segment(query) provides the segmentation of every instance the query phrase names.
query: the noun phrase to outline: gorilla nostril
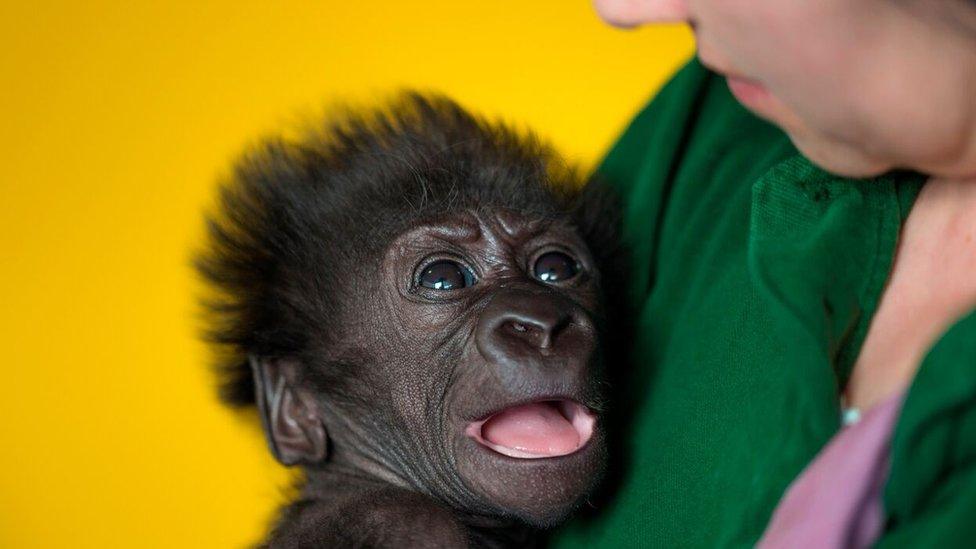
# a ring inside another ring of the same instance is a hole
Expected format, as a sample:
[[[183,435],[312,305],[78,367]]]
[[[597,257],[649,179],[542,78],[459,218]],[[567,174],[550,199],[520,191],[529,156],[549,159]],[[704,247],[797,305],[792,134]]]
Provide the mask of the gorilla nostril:
[[[504,324],[510,333],[511,332],[519,338],[528,339],[534,344],[537,344],[536,340],[543,335],[542,331],[539,327],[526,323],[518,321],[509,321]]]
[[[535,348],[542,350],[547,350],[552,346],[557,335],[570,324],[569,318],[555,322],[544,322],[539,324],[532,322],[527,322],[519,320],[509,320],[502,325],[504,329],[517,339],[521,340]]]

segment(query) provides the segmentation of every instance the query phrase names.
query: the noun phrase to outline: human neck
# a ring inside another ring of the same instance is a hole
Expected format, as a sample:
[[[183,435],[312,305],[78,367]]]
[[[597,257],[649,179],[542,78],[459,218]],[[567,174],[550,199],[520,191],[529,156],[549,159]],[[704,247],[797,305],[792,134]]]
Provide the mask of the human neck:
[[[904,249],[899,250],[899,254],[912,253],[920,254],[925,261],[913,263],[919,275],[925,276],[920,282],[928,282],[927,286],[919,284],[919,291],[925,290],[932,308],[943,309],[946,323],[956,320],[976,305],[976,244],[976,177],[966,179],[956,178],[933,178],[926,184],[906,225],[903,233]]]
[[[909,385],[926,353],[948,327],[976,306],[976,206],[976,180],[933,178],[925,185],[903,228],[888,284],[882,296],[846,389],[847,402],[853,407],[867,409]]]

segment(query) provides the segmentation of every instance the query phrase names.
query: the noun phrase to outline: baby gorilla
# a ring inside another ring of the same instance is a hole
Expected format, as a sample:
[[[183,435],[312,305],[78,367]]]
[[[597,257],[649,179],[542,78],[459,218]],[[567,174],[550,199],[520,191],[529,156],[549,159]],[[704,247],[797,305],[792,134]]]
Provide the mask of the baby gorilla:
[[[600,272],[615,250],[613,199],[599,186],[584,184],[545,144],[475,117],[448,100],[410,94],[384,110],[357,116],[347,115],[299,143],[273,139],[242,159],[222,192],[219,211],[209,222],[210,242],[197,264],[217,295],[209,304],[211,336],[218,347],[224,399],[235,406],[257,406],[271,450],[281,463],[301,466],[306,476],[299,500],[288,506],[265,543],[272,547],[375,546],[523,546],[534,543],[536,530],[556,524],[581,503],[601,475],[606,451],[599,417],[605,302]]]

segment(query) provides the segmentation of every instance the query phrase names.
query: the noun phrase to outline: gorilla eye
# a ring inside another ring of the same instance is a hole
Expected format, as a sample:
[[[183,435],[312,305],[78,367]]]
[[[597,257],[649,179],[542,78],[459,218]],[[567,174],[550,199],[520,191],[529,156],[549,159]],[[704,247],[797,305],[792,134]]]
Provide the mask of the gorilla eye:
[[[454,290],[464,288],[473,285],[475,281],[473,272],[467,268],[454,261],[448,260],[440,260],[429,265],[421,272],[418,279],[418,283],[423,287],[438,290]]]
[[[533,274],[538,280],[548,283],[561,282],[572,278],[577,275],[580,269],[579,263],[573,258],[565,253],[557,251],[552,251],[542,255],[537,259],[533,269]]]

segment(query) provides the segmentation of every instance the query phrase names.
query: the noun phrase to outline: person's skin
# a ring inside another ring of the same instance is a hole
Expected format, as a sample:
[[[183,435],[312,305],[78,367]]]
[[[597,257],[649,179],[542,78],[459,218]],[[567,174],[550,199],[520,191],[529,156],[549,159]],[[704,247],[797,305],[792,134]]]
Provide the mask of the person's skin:
[[[952,323],[976,305],[976,3],[968,0],[627,0],[593,0],[598,13],[606,22],[626,28],[651,23],[686,22],[694,29],[701,62],[726,77],[733,95],[746,107],[783,128],[806,157],[831,172],[854,177],[877,175],[895,168],[912,169],[931,176],[903,228],[894,268],[845,392],[848,405],[865,409],[908,386],[926,351]]]

